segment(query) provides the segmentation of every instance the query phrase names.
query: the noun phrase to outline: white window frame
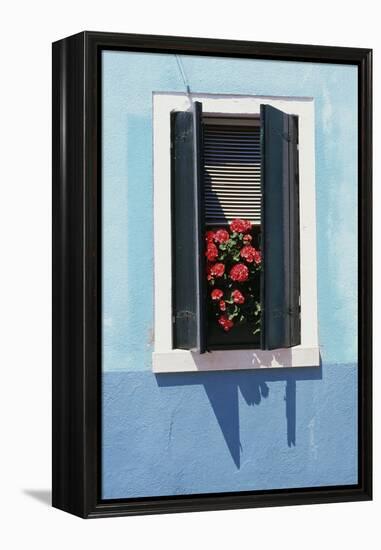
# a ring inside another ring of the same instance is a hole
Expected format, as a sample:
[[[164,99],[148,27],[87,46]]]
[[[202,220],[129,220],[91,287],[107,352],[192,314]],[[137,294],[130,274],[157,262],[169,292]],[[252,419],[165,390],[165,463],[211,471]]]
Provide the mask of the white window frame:
[[[154,348],[152,355],[152,371],[157,373],[253,369],[261,368],[319,366],[320,362],[318,339],[316,245],[315,180],[314,107],[313,98],[243,96],[239,95],[164,93],[153,93],[153,154],[154,206]],[[187,350],[173,349],[172,303],[171,212],[171,155],[170,112],[190,110],[193,101],[202,101],[203,113],[221,115],[259,115],[261,103],[271,105],[288,114],[299,116],[299,177],[300,237],[300,291],[301,313],[301,345],[274,350],[218,350],[201,354]]]

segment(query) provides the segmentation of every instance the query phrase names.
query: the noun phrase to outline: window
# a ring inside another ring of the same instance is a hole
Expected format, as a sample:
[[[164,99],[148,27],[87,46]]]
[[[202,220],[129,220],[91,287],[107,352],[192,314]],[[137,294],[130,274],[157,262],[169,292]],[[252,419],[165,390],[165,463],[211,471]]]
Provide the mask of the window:
[[[212,258],[215,254],[217,249],[226,269],[222,278],[209,278],[206,291],[206,328],[207,340],[206,345],[208,350],[225,349],[260,348],[260,273],[262,260],[257,266],[253,259],[261,260],[261,255],[253,251],[261,249],[261,168],[260,117],[255,115],[248,117],[210,116],[202,115],[202,142],[203,156],[201,185],[203,189],[204,201],[204,229],[211,239]],[[246,262],[239,257],[237,264],[244,262],[250,269],[251,280],[245,283],[235,283],[228,277],[230,260],[236,252],[237,248],[230,249],[229,245],[232,241],[219,242],[214,240],[213,235],[220,239],[227,239],[231,223],[236,219],[248,220],[252,225],[250,232],[237,241],[246,253],[251,253],[250,262]],[[213,300],[212,295],[221,298]],[[211,267],[213,262],[208,262]]]
[[[307,99],[291,98],[287,100],[249,97],[199,96],[190,99],[182,94],[154,94],[155,301],[155,351],[153,355],[153,367],[156,372],[274,366],[310,366],[319,364],[319,354],[317,342],[315,209],[313,162],[313,102]],[[236,217],[249,220],[253,227],[251,234],[255,245],[263,254],[263,266],[258,277],[258,295],[261,306],[260,329],[255,335],[249,322],[238,324],[227,335],[210,318],[207,305],[208,288],[206,279],[205,234],[207,230],[228,226]]]

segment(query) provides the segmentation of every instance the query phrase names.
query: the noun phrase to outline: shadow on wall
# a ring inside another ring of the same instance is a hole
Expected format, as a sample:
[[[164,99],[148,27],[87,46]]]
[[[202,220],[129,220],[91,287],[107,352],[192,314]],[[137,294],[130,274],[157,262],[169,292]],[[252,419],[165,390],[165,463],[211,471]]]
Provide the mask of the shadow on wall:
[[[166,387],[190,385],[203,385],[235,465],[239,470],[242,449],[240,441],[239,410],[239,391],[248,406],[258,406],[262,400],[267,398],[270,391],[268,383],[279,381],[285,381],[285,411],[287,431],[287,443],[289,447],[296,445],[296,389],[298,380],[315,380],[322,379],[322,371],[321,367],[275,368],[271,370],[262,370],[233,372],[228,371],[168,374],[159,374],[155,375],[159,387]]]

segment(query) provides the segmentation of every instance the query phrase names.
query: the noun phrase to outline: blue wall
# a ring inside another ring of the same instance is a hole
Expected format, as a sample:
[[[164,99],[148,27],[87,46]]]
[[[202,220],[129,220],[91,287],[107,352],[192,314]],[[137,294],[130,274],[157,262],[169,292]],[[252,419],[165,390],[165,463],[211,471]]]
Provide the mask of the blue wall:
[[[184,91],[184,83],[175,56],[116,52],[103,52],[103,458],[103,498],[113,498],[357,483],[357,261],[357,68],[350,66],[213,58],[181,57],[192,92],[314,97],[315,102],[318,263],[318,312],[322,367],[318,369],[270,370],[254,372],[153,375],[150,368],[153,340],[152,91]]]

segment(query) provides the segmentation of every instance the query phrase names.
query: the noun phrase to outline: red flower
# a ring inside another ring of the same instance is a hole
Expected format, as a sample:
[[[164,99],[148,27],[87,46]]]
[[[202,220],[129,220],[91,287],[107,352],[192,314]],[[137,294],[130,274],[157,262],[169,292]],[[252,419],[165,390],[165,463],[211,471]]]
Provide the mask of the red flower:
[[[228,332],[233,326],[234,324],[231,320],[230,321],[226,315],[221,315],[219,319],[218,318],[218,322],[225,331]]]
[[[239,304],[243,304],[245,301],[245,299],[242,293],[238,290],[234,290],[231,295],[234,303]]]
[[[206,242],[208,243],[213,241],[215,234],[215,232],[213,231],[207,231],[205,237]]]
[[[245,234],[243,237],[243,241],[246,243],[250,243],[252,240],[252,236],[249,234]]]
[[[256,264],[260,264],[262,260],[261,253],[260,251],[256,251],[254,255],[254,260]]]
[[[242,282],[244,282],[248,280],[249,275],[249,271],[246,265],[239,263],[235,265],[234,265],[230,271],[230,278],[235,281]]]
[[[220,300],[219,303],[219,309],[222,311],[226,311],[226,304],[224,300]]]
[[[223,291],[219,289],[215,289],[211,292],[211,296],[212,300],[219,300],[221,299],[223,295]]]
[[[246,259],[247,262],[251,263],[255,260],[257,252],[255,248],[250,245],[246,245],[241,249],[240,254],[242,258]]]
[[[214,237],[215,241],[220,242],[218,243],[223,243],[229,240],[230,236],[228,231],[224,229],[220,229],[215,233]]]
[[[252,225],[250,221],[246,220],[238,219],[234,219],[231,224],[230,227],[232,231],[240,233],[246,233],[251,230]]]
[[[210,269],[210,274],[213,276],[218,277],[222,277],[225,271],[225,265],[221,263],[216,263],[212,265]]]
[[[211,261],[213,261],[217,259],[218,255],[218,250],[215,244],[211,242],[208,242],[207,247],[205,254],[206,255],[208,260]]]

